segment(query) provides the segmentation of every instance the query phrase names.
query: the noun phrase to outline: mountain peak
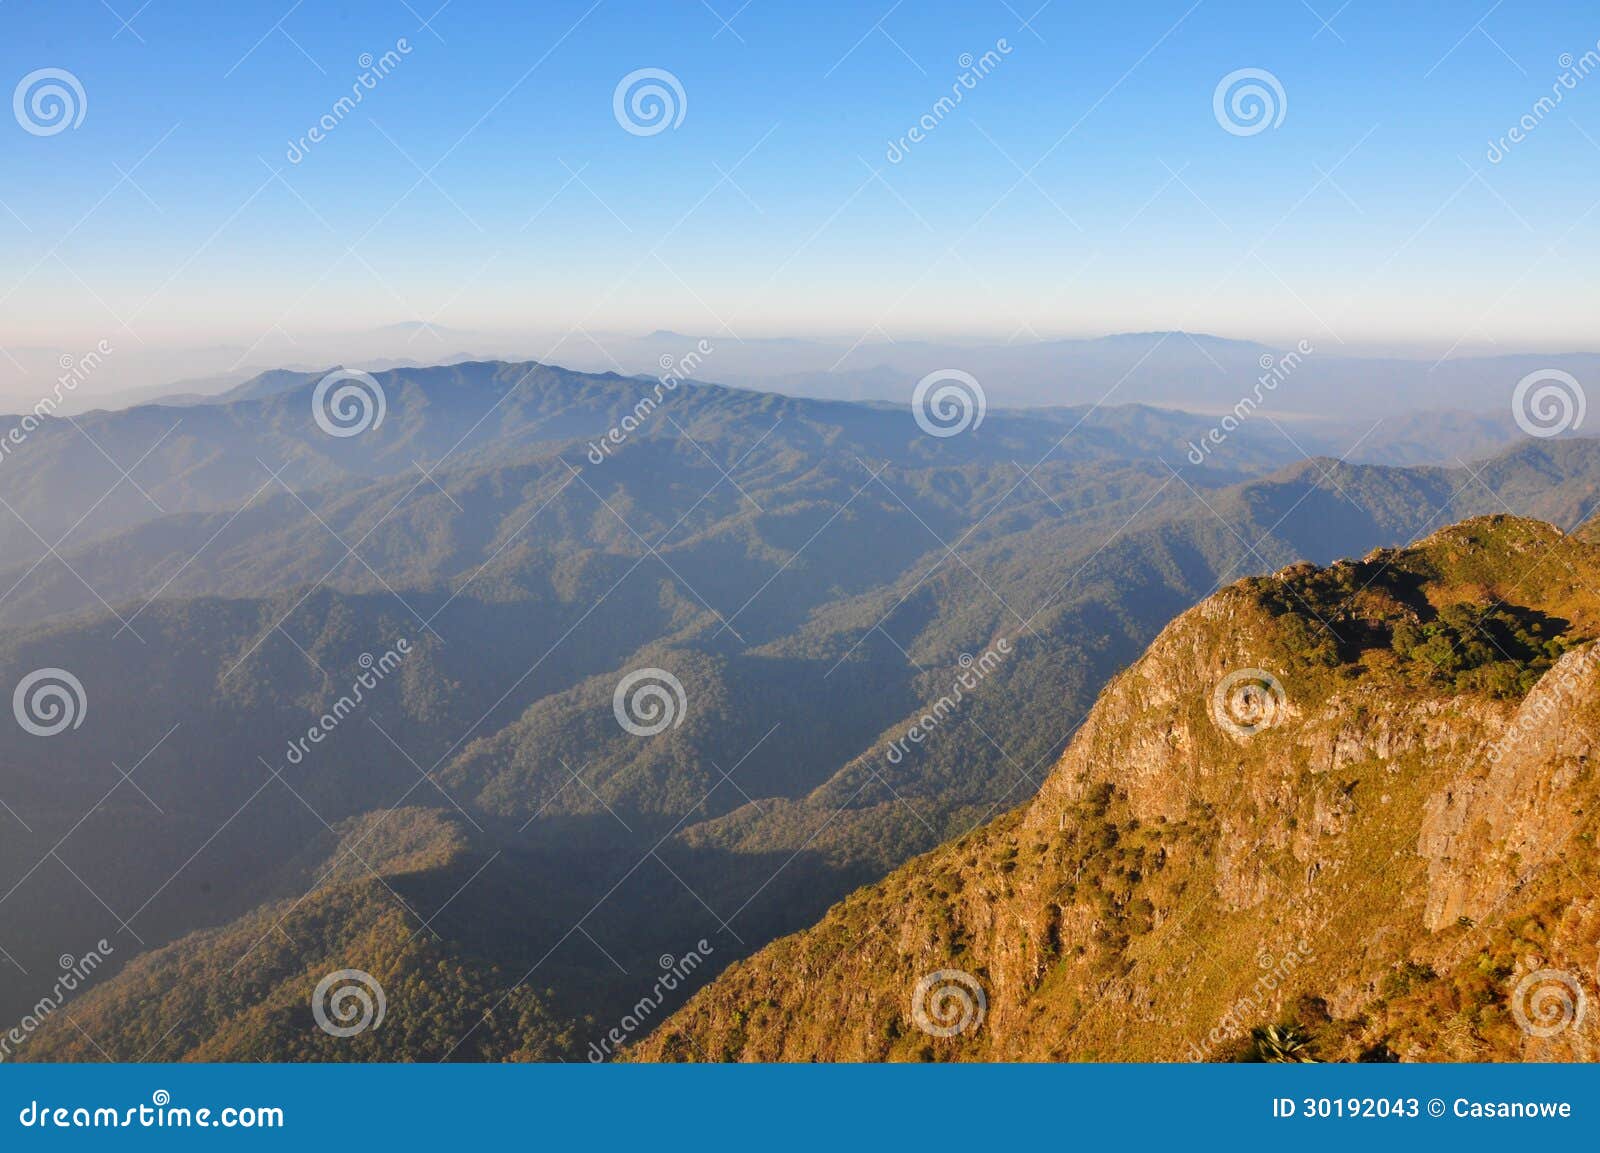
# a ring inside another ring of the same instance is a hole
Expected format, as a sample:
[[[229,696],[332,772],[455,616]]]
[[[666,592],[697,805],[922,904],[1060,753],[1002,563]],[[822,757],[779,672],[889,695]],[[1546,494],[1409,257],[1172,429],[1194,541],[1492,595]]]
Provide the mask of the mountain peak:
[[[633,1054],[646,1059],[1273,1060],[1273,1029],[1289,1029],[1312,1059],[1574,1059],[1600,1040],[1594,1021],[1547,1041],[1520,1031],[1511,1017],[1519,976],[1545,966],[1592,972],[1595,961],[1594,865],[1542,868],[1566,843],[1595,835],[1595,779],[1581,767],[1599,751],[1600,682],[1593,674],[1600,630],[1600,551],[1539,522],[1498,516],[1474,518],[1412,546],[1330,566],[1303,565],[1231,586],[1175,619],[1137,662],[1111,682],[1032,803],[909,864],[835,909],[813,930],[775,943],[709,985]],[[929,980],[944,990],[955,1028],[928,1027]]]

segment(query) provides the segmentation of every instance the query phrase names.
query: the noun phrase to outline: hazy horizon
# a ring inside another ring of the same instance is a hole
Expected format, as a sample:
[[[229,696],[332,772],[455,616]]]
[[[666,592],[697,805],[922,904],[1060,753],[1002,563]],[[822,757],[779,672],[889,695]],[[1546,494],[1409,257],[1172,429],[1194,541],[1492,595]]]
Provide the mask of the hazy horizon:
[[[151,4],[127,19],[85,4],[82,28],[47,6],[9,6],[0,58],[16,86],[0,214],[0,243],[16,273],[0,285],[0,394],[26,399],[54,360],[109,342],[119,365],[85,395],[288,364],[481,354],[561,361],[664,329],[726,340],[812,340],[857,349],[935,339],[947,344],[1014,344],[1156,330],[1204,332],[1286,348],[1302,338],[1343,354],[1436,357],[1595,350],[1581,258],[1600,224],[1583,176],[1598,149],[1588,90],[1598,30],[1576,3],[1462,14],[1459,29],[1419,8],[1212,6],[1185,0],[1109,17],[1046,4],[1030,16],[1005,5],[743,7],[726,15],[587,4],[446,6],[429,16],[399,4],[355,4],[333,21],[306,7],[246,4],[192,22],[181,4]],[[414,323],[422,330],[381,345],[373,335]]]
[[[1197,366],[1228,373],[1205,351],[1208,346],[1280,351],[1294,346],[1245,336],[1155,328],[1126,332],[1067,334],[1010,341],[977,335],[963,339],[935,334],[900,339],[848,340],[835,333],[745,335],[741,340],[712,334],[659,329],[647,333],[521,334],[457,330],[418,322],[399,322],[356,333],[308,337],[252,349],[231,345],[162,348],[118,345],[106,338],[89,347],[10,348],[8,361],[0,361],[0,412],[24,412],[72,377],[70,362],[100,355],[93,370],[80,375],[56,410],[70,414],[99,408],[115,409],[172,398],[218,395],[266,372],[319,372],[342,366],[379,372],[396,368],[438,367],[470,361],[542,363],[579,372],[657,376],[661,356],[686,351],[711,334],[723,352],[698,378],[705,382],[802,396],[845,398],[851,381],[884,377],[882,395],[855,398],[909,401],[911,386],[921,371],[903,366],[916,356],[995,352],[1025,354],[1037,348],[1045,357],[1038,370],[1071,374],[1070,353],[1125,343],[1131,347],[1121,362],[1131,375],[1154,343],[1188,354]],[[1322,351],[1323,360],[1429,376],[1449,361],[1458,365],[1516,359],[1549,364],[1598,355],[1593,347],[1520,347],[1519,345],[1445,349],[1433,345],[1352,345]],[[1198,397],[1145,398],[1137,402],[1201,413],[1217,408]],[[1096,397],[1012,396],[1012,407],[1093,402]],[[1405,407],[1420,410],[1485,407],[1420,402]],[[1008,380],[990,381],[998,385],[1003,404]]]

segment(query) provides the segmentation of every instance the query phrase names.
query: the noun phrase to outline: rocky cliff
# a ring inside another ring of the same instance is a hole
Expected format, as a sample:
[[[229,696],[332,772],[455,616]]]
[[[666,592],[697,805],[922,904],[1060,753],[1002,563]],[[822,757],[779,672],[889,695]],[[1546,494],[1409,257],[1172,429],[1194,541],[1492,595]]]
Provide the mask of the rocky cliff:
[[[1600,712],[1600,547],[1537,522],[1490,516],[1445,529],[1413,546],[1323,568],[1301,565],[1227,588],[1172,622],[1139,661],[1112,681],[1033,801],[914,861],[835,907],[822,922],[735,965],[630,1054],[644,1060],[1588,1060],[1600,1055],[1595,758]]]

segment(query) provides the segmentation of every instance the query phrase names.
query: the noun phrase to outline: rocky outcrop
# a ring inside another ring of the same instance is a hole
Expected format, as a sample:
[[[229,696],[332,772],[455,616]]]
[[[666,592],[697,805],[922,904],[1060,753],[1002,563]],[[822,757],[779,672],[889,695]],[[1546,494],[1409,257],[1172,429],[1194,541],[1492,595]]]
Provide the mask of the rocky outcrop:
[[[1600,645],[1590,644],[1565,655],[1534,687],[1504,727],[1488,729],[1481,770],[1438,791],[1430,798],[1419,841],[1419,851],[1429,862],[1425,924],[1433,931],[1462,917],[1481,921],[1533,877],[1572,849],[1572,840],[1594,799],[1593,762],[1600,733]]]
[[[1227,589],[1178,618],[1109,686],[1034,800],[850,897],[813,929],[778,942],[726,972],[632,1054],[641,1059],[1210,1059],[1293,1055],[1333,1059],[1585,1059],[1600,1037],[1597,973],[1594,744],[1600,729],[1600,594],[1600,550],[1537,523],[1497,517],[1464,523],[1408,549],[1320,570],[1303,566]]]

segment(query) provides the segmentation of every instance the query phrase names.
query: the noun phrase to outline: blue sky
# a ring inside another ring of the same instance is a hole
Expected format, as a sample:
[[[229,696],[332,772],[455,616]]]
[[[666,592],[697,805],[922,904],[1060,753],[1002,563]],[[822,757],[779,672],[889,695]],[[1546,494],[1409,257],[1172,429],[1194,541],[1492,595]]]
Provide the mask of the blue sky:
[[[1005,339],[1178,327],[1243,337],[1467,347],[1592,348],[1593,272],[1600,230],[1600,74],[1583,77],[1498,164],[1484,155],[1600,36],[1593,5],[1458,3],[1152,3],[1095,7],[1024,0],[865,2],[508,3],[377,0],[368,3],[8,2],[0,6],[0,75],[8,89],[41,67],[69,70],[88,98],[82,125],[45,137],[0,118],[0,346],[86,343],[111,327],[147,342],[248,342],[264,331],[329,332],[421,319],[467,331],[576,326],[595,331],[696,331]],[[672,72],[687,95],[682,124],[652,136],[630,135],[613,116],[613,92],[622,76],[647,66]],[[1225,132],[1212,111],[1218,80],[1241,67],[1270,71],[1286,94],[1282,123],[1252,136]],[[284,155],[358,80],[363,52],[378,56],[405,40],[410,52],[297,164]],[[963,53],[980,56],[1004,40],[1010,51],[896,164],[884,153],[957,84]]]

